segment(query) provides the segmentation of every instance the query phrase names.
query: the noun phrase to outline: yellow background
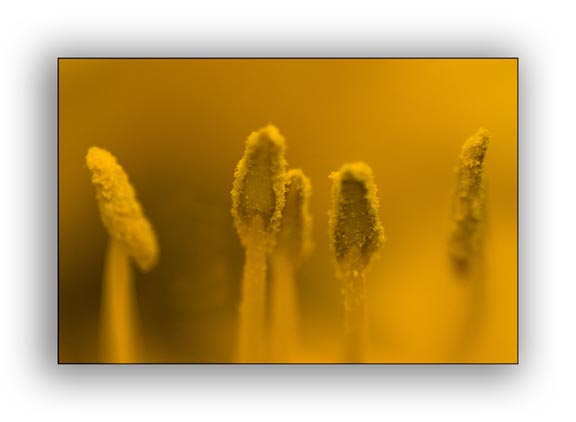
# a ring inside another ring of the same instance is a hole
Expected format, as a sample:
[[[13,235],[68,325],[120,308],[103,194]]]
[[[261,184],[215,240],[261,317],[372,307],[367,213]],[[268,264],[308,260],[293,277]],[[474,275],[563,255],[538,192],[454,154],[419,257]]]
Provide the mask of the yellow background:
[[[388,239],[367,277],[371,337],[370,362],[517,362],[517,61],[513,59],[137,59],[60,59],[59,66],[59,357],[61,362],[97,362],[100,291],[107,236],[100,219],[84,155],[93,144],[110,150],[127,172],[158,235],[161,251],[159,267],[147,275],[136,274],[138,302],[146,362],[232,362],[239,289],[244,256],[232,224],[230,192],[235,168],[250,132],[273,122],[286,138],[288,166],[301,168],[312,180],[315,251],[298,273],[303,345],[300,362],[339,362],[342,321],[340,286],[330,259],[327,220],[330,198],[329,174],[345,162],[363,160],[373,168],[381,207],[381,217]],[[453,173],[460,147],[481,126],[493,134],[486,159],[487,189],[486,278],[481,290],[475,290],[453,277],[447,255]],[[474,321],[472,333],[464,321]]]

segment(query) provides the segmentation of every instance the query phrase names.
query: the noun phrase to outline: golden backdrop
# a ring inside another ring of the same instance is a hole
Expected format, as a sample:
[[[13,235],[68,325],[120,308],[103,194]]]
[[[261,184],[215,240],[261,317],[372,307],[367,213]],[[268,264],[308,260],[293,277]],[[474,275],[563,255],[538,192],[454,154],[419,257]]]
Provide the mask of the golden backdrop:
[[[101,316],[102,286],[108,235],[101,221],[86,157],[89,147],[98,146],[111,152],[126,172],[158,237],[160,255],[157,267],[145,275],[135,268],[135,319],[139,335],[138,362],[234,362],[244,251],[233,225],[231,192],[235,169],[250,134],[272,122],[286,139],[288,168],[300,168],[310,178],[313,251],[295,275],[301,341],[289,362],[342,362],[343,315],[341,289],[329,248],[328,213],[331,206],[331,182],[328,176],[346,162],[364,161],[372,167],[380,206],[379,214],[387,239],[366,276],[369,341],[366,362],[469,362],[512,363],[517,361],[517,59],[59,59],[59,362],[102,362]],[[484,165],[487,184],[484,276],[481,284],[456,278],[448,257],[454,172],[462,144],[482,126],[492,134]]]

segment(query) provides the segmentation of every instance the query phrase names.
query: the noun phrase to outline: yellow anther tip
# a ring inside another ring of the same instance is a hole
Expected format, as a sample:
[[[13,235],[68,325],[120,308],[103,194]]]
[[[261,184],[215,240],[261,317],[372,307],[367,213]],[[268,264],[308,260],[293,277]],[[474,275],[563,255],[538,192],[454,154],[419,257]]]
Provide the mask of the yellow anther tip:
[[[480,128],[475,134],[466,140],[462,147],[460,154],[460,166],[466,166],[470,167],[475,166],[481,166],[483,162],[491,136],[487,130]]]
[[[278,248],[283,249],[291,255],[293,260],[297,262],[304,258],[311,252],[312,248],[311,232],[312,226],[312,217],[309,208],[310,197],[312,189],[310,179],[299,169],[291,169],[286,174],[286,185],[285,203],[280,230],[278,236]]]
[[[244,241],[257,216],[262,220],[264,228],[267,234],[273,234],[278,230],[285,199],[285,171],[286,163],[284,158],[285,148],[285,139],[274,125],[269,125],[250,134],[246,142],[245,152],[236,169],[232,192],[232,214],[234,218],[236,227],[242,241]]]
[[[473,258],[479,254],[482,234],[482,227],[485,211],[485,187],[484,164],[486,153],[491,137],[490,133],[486,130],[481,128],[472,136],[465,141],[460,152],[458,164],[455,169],[456,177],[453,205],[453,224],[450,242],[450,253],[454,267],[461,273],[467,273]]]
[[[332,196],[332,209],[330,213],[330,228],[332,248],[338,263],[345,261],[349,253],[354,249],[359,253],[363,265],[367,266],[386,240],[383,227],[378,216],[379,204],[372,170],[366,163],[357,162],[343,165],[339,171],[331,174],[329,178],[333,181]]]
[[[159,249],[156,237],[151,225],[144,215],[133,188],[129,181],[128,176],[111,153],[99,147],[90,147],[86,157],[86,163],[92,175],[92,182],[96,189],[96,195],[102,221],[111,236],[119,240],[124,246],[127,252],[134,260],[141,271],[148,272],[157,264]]]

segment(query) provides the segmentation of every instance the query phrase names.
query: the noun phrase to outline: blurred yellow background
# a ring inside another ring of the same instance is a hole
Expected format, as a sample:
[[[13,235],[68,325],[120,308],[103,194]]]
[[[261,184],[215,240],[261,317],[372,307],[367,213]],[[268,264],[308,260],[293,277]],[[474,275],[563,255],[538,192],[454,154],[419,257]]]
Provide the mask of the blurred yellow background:
[[[346,162],[363,160],[373,168],[381,207],[381,218],[388,239],[367,277],[371,343],[368,355],[371,362],[485,362],[512,363],[517,361],[517,59],[59,59],[59,354],[60,362],[98,362],[100,300],[103,268],[108,236],[101,223],[85,157],[90,145],[108,149],[125,169],[158,236],[161,252],[159,266],[149,274],[135,274],[144,359],[148,362],[233,362],[237,311],[244,255],[230,216],[232,177],[249,133],[273,122],[286,138],[288,166],[300,168],[311,178],[314,252],[297,274],[302,336],[299,362],[339,362],[343,319],[339,280],[335,276],[329,249],[327,214],[331,204],[329,174]],[[486,158],[487,192],[486,273],[483,287],[473,286],[453,277],[447,253],[453,174],[461,144],[481,126],[493,134]]]

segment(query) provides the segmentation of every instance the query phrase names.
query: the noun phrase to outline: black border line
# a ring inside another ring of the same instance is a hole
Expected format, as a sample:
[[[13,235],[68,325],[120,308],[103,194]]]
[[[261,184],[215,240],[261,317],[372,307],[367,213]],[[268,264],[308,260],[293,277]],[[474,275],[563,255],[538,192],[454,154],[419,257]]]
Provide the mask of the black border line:
[[[352,57],[348,56],[310,57],[285,56],[271,57],[254,56],[242,57],[188,57],[184,56],[160,57],[148,57],[144,56],[130,57],[106,57],[58,56],[57,61],[57,180],[57,249],[58,253],[57,266],[57,338],[57,365],[118,365],[122,366],[143,365],[203,365],[258,366],[262,365],[275,366],[308,365],[333,366],[403,366],[407,365],[456,366],[519,366],[520,362],[520,281],[520,267],[519,263],[520,253],[520,205],[519,201],[520,191],[520,68],[520,57],[479,56],[463,57],[435,56],[414,56],[368,57],[364,56]],[[60,60],[207,60],[217,60],[337,60],[449,60],[516,60],[517,118],[517,132],[516,136],[517,148],[517,261],[517,291],[516,295],[517,303],[516,362],[372,362],[368,363],[326,362],[297,362],[273,363],[268,362],[252,363],[220,362],[147,362],[125,363],[87,362],[60,362],[60,201],[60,77]]]
[[[60,57],[57,60],[57,73],[56,77],[57,81],[56,104],[56,115],[57,137],[57,149],[56,153],[57,167],[56,182],[57,180],[57,209],[56,211],[57,217],[57,290],[56,294],[57,302],[56,323],[57,327],[57,364],[64,364],[60,360]]]

